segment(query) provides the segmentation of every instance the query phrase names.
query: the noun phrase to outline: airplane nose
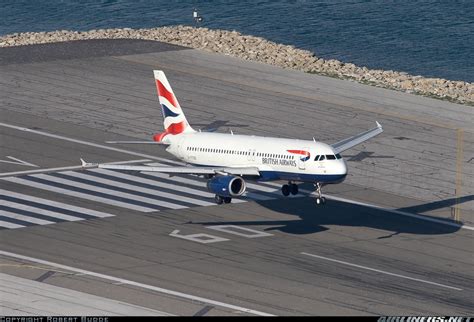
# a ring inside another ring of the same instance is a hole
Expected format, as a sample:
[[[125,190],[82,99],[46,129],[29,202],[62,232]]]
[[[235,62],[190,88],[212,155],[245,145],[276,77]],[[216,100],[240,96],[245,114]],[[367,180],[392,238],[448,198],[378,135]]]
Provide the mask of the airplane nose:
[[[347,174],[347,170],[348,172],[347,166],[344,160],[342,158],[340,161],[340,174],[346,176]]]

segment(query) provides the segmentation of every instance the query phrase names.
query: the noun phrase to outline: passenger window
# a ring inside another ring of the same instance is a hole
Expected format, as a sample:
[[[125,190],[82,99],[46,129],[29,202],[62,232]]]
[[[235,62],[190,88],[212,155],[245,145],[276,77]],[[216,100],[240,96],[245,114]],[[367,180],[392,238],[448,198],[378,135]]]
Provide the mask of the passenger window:
[[[335,160],[336,159],[335,155],[326,155],[327,160]]]

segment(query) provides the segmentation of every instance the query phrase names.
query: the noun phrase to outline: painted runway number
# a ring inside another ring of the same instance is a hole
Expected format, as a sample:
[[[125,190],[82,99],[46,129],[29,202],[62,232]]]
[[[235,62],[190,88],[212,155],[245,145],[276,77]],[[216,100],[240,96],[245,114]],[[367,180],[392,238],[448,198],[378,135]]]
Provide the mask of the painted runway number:
[[[263,237],[272,236],[272,234],[255,230],[249,228],[241,227],[234,225],[218,225],[216,226],[207,226],[206,228],[215,230],[247,238],[256,238]]]
[[[218,225],[216,226],[206,226],[205,228],[211,229],[222,232],[235,235],[246,238],[255,238],[273,236],[272,234],[234,225]],[[217,242],[229,241],[229,239],[209,234],[201,233],[186,235],[180,234],[180,230],[174,230],[169,236],[183,239],[204,244],[216,243]]]
[[[195,234],[185,235],[181,235],[179,234],[180,230],[174,230],[170,235],[170,236],[184,239],[196,242],[205,244],[218,242],[227,241],[230,239],[223,238],[216,236],[208,234],[201,233]]]

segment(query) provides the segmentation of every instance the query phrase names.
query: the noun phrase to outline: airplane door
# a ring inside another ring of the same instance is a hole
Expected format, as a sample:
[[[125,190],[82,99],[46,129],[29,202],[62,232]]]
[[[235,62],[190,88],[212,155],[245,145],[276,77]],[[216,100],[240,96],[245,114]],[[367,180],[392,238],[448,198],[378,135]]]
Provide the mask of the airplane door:
[[[255,161],[255,157],[256,151],[255,149],[249,149],[248,156],[248,161]]]
[[[303,154],[299,155],[298,158],[298,168],[301,170],[305,170],[306,168],[306,161],[309,160],[310,155],[309,154],[309,148],[307,147],[305,147],[300,150],[307,152],[308,153],[307,155]]]

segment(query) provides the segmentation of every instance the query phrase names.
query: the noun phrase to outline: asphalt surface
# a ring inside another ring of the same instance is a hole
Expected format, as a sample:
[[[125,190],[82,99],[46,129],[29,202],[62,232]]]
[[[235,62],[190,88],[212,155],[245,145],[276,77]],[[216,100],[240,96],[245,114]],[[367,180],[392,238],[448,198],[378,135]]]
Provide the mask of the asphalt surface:
[[[34,260],[38,259],[69,266],[41,282],[172,314],[185,315],[242,314],[311,315],[473,315],[473,230],[473,209],[473,108],[323,77],[295,72],[184,48],[155,47],[123,40],[118,43],[94,41],[90,48],[105,55],[87,54],[87,47],[77,43],[42,45],[42,56],[56,59],[28,59],[27,47],[17,47],[17,61],[0,49],[1,137],[1,221],[9,220],[11,226],[0,230],[3,251],[33,258],[2,257],[2,273],[41,280],[40,266],[52,271],[59,269]],[[325,187],[325,192],[343,199],[331,200],[323,207],[316,207],[313,197],[281,198],[275,185],[251,186],[250,194],[240,202],[222,206],[212,206],[212,196],[206,195],[205,180],[189,176],[155,177],[149,174],[111,173],[77,169],[80,158],[96,162],[174,163],[163,148],[146,146],[106,146],[104,140],[137,138],[146,139],[163,128],[153,81],[152,69],[164,69],[189,121],[194,127],[261,135],[316,139],[331,143],[373,127],[375,119],[384,126],[385,133],[345,154],[351,174],[344,184]],[[459,200],[464,228],[410,217],[382,209],[355,204],[352,200],[449,222],[454,204]],[[463,133],[462,162],[457,162],[459,128]],[[461,194],[455,195],[456,172],[461,164]],[[73,273],[75,268],[109,276]],[[63,214],[62,220],[52,220],[56,213]],[[75,167],[46,172],[41,169]],[[79,46],[84,53],[73,56]],[[156,286],[179,294],[159,291]],[[54,56],[60,46],[62,57]],[[17,173],[38,170],[42,173]]]

